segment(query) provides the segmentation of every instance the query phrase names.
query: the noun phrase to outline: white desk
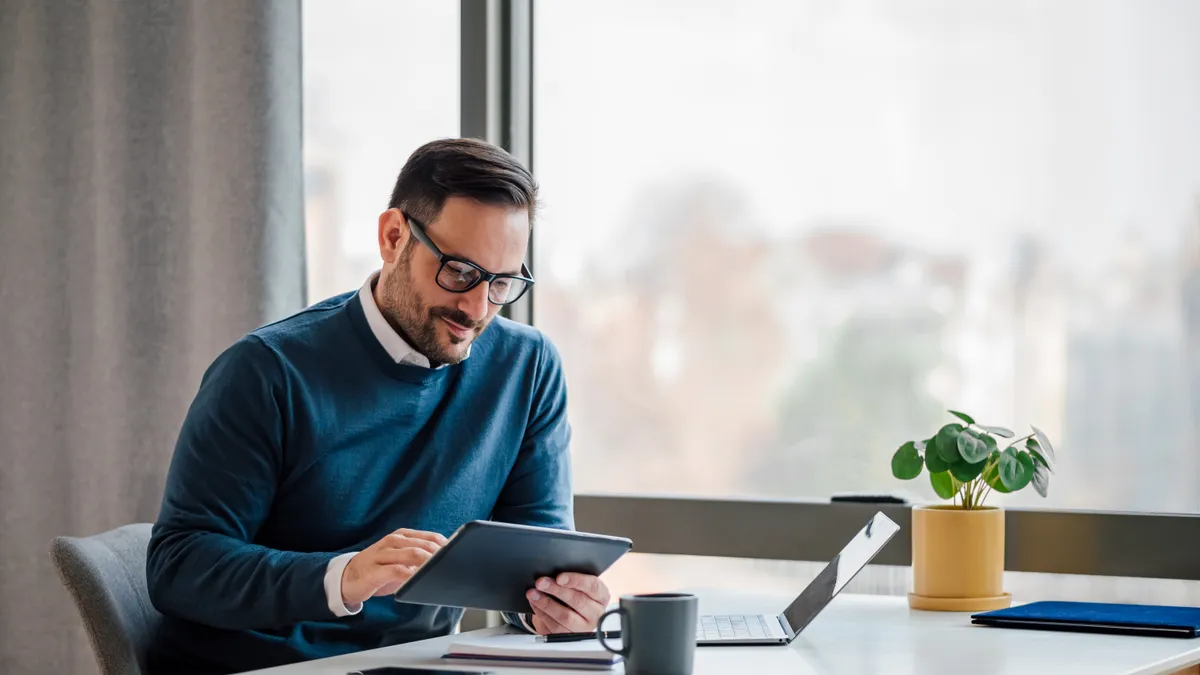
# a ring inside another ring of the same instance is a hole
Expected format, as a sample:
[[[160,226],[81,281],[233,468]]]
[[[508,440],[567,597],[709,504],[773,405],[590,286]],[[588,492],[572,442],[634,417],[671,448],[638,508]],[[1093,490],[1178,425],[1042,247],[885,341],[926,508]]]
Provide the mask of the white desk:
[[[694,675],[738,673],[803,675],[812,674],[873,673],[939,675],[993,675],[1051,673],[1062,675],[1155,675],[1175,672],[1200,663],[1200,639],[1149,638],[989,628],[971,625],[968,614],[911,611],[905,598],[842,594],[788,647],[698,647]],[[506,675],[562,675],[589,672],[580,670],[520,669],[449,664],[439,658],[448,644],[456,638],[452,636],[255,672],[260,675],[343,675],[349,671],[399,665],[470,670],[493,670]],[[701,612],[766,612],[774,615],[791,599],[701,594]],[[589,671],[622,673],[620,665],[614,671]]]

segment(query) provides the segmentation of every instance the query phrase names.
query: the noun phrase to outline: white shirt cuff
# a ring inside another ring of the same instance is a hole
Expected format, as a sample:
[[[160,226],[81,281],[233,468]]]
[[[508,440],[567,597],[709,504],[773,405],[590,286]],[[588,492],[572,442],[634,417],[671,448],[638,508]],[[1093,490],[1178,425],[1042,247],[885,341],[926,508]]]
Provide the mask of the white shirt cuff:
[[[340,617],[355,615],[362,610],[362,604],[358,603],[352,607],[347,606],[344,601],[341,590],[343,573],[347,565],[358,552],[350,552],[338,556],[329,561],[324,579],[324,586],[328,607],[335,616]]]

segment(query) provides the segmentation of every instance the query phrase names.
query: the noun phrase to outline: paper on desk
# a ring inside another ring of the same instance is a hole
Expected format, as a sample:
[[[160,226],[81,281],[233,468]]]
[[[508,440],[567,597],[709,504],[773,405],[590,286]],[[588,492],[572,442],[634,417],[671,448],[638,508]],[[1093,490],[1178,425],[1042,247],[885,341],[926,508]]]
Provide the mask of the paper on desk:
[[[605,663],[617,663],[621,658],[604,649],[597,640],[550,643],[539,641],[536,636],[523,634],[503,634],[472,637],[465,637],[450,645],[445,656],[498,657],[528,659],[601,661]],[[609,645],[616,649],[621,649],[620,639],[607,640]]]

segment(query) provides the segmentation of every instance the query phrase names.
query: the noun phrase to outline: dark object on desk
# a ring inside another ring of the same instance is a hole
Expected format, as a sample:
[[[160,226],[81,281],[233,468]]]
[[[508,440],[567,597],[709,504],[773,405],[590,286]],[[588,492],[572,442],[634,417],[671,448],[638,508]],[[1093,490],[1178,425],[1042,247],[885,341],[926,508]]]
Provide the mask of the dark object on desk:
[[[599,575],[633,547],[629,539],[580,532],[485,521],[472,521],[465,525],[396,592],[394,599],[399,602],[524,613],[532,611],[525,594],[543,576],[553,577],[564,571]]]
[[[689,675],[693,672],[694,656],[697,644],[694,635],[698,619],[698,597],[684,593],[658,593],[620,596],[619,608],[610,610],[600,617],[597,625],[603,625],[605,617],[617,614],[620,618],[622,633],[625,637],[620,647],[614,647],[602,638],[598,642],[604,649],[624,659],[624,671],[626,675]]]
[[[553,643],[583,641],[597,639],[601,637],[608,639],[617,639],[621,637],[621,632],[617,630],[615,631],[603,631],[572,633],[561,633],[542,636],[539,640],[549,643]]]
[[[908,503],[906,499],[892,495],[849,494],[844,494],[840,495],[833,495],[830,499],[831,503],[857,503],[880,504],[898,504],[902,505]]]
[[[1200,636],[1200,608],[1186,607],[1075,602],[1044,601],[972,615],[972,624],[1008,628],[1102,633],[1160,637],[1193,638]]]
[[[389,667],[381,668],[373,668],[366,670],[351,670],[346,675],[496,675],[496,671],[492,670],[481,671],[477,670],[435,670],[431,668],[405,668],[398,665],[389,665]]]
[[[700,617],[696,630],[696,639],[699,645],[788,645],[803,631],[863,567],[867,565],[899,530],[897,524],[879,510],[804,589],[787,608],[777,615],[705,615]]]

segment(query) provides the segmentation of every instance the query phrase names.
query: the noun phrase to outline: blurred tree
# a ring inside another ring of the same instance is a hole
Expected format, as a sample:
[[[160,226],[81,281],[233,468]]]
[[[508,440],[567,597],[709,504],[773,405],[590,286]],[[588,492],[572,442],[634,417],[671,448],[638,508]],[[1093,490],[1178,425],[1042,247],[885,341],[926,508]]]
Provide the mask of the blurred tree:
[[[942,318],[931,311],[898,316],[854,315],[836,329],[819,354],[780,397],[778,437],[765,451],[746,480],[756,491],[791,497],[822,497],[834,492],[859,490],[914,489],[917,485],[899,485],[891,475],[889,460],[898,445],[930,431],[944,416],[943,406],[929,394],[927,380],[942,358],[940,339]]]

